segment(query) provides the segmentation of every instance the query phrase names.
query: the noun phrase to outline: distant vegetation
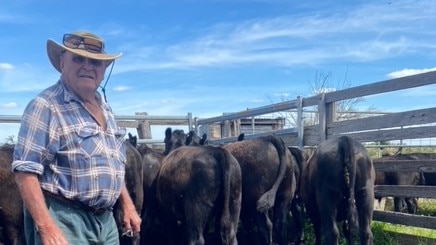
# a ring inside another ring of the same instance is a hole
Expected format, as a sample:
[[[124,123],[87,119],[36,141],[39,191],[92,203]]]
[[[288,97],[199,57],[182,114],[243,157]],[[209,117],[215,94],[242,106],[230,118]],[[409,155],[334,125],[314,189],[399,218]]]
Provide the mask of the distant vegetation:
[[[372,230],[374,238],[374,244],[387,245],[407,245],[411,244],[418,245],[432,245],[436,244],[436,233],[434,230],[407,226],[374,221],[372,223]],[[418,215],[427,215],[436,216],[436,200],[424,199],[419,199],[419,206]],[[306,219],[305,226],[305,244],[315,244],[315,239],[312,226],[308,219]],[[343,235],[341,233],[341,239],[339,243],[341,245],[346,245],[346,241],[343,239]],[[387,206],[387,210],[393,211],[392,204]],[[357,237],[353,241],[358,242]]]
[[[378,158],[385,155],[393,155],[399,152],[402,152],[402,154],[417,153],[436,153],[436,146],[434,147],[400,147],[399,145],[389,144],[381,145],[377,144],[377,145],[381,147],[374,147],[376,144],[369,144],[371,145],[367,145],[367,149],[370,155],[373,159]]]

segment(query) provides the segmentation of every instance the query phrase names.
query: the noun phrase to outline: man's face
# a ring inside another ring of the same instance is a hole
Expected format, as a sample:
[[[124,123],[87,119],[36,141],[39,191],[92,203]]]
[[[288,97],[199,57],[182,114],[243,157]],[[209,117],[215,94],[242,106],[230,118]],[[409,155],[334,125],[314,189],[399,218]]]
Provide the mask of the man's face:
[[[62,55],[60,61],[60,65],[62,73],[62,77],[64,82],[67,87],[80,97],[91,92],[93,94],[98,88],[103,79],[106,66],[105,61],[90,59],[80,56],[66,50]]]

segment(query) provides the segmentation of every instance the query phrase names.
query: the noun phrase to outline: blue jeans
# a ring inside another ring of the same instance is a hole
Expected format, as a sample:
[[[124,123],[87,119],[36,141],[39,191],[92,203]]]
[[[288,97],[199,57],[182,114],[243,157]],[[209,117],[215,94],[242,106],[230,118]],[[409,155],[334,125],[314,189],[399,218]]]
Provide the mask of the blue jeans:
[[[119,245],[119,238],[117,226],[113,215],[111,211],[98,215],[88,211],[85,211],[76,207],[72,207],[66,203],[46,196],[46,201],[50,214],[63,233],[70,245],[96,245],[100,244],[111,245]],[[42,245],[41,239],[30,214],[25,208],[24,210],[24,220],[26,241],[27,245]]]

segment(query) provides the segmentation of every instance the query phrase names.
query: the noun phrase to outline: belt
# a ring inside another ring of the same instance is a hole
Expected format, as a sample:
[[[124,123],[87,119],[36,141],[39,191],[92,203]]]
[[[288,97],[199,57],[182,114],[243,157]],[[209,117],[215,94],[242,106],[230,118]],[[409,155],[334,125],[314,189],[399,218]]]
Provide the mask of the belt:
[[[69,199],[61,195],[52,193],[48,191],[44,190],[43,191],[43,192],[46,198],[50,198],[58,201],[66,205],[74,208],[77,209],[92,213],[98,216],[99,216],[111,210],[108,208],[94,208],[86,205],[78,201]]]

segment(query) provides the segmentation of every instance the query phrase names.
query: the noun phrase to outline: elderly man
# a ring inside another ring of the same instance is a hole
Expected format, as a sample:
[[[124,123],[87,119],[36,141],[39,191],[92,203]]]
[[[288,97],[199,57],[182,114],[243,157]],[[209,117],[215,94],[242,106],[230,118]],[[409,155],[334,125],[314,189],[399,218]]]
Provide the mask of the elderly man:
[[[97,35],[84,31],[64,35],[62,45],[50,39],[47,42],[47,51],[50,62],[61,74],[58,82],[44,90],[29,102],[22,116],[12,167],[24,202],[25,230],[27,244],[119,244],[118,230],[111,210],[116,201],[119,200],[124,214],[123,223],[126,229],[131,229],[133,233],[139,233],[141,220],[136,211],[124,183],[125,164],[126,160],[123,130],[118,128],[111,109],[97,91],[104,77],[106,68],[122,54],[106,54],[104,40]]]

